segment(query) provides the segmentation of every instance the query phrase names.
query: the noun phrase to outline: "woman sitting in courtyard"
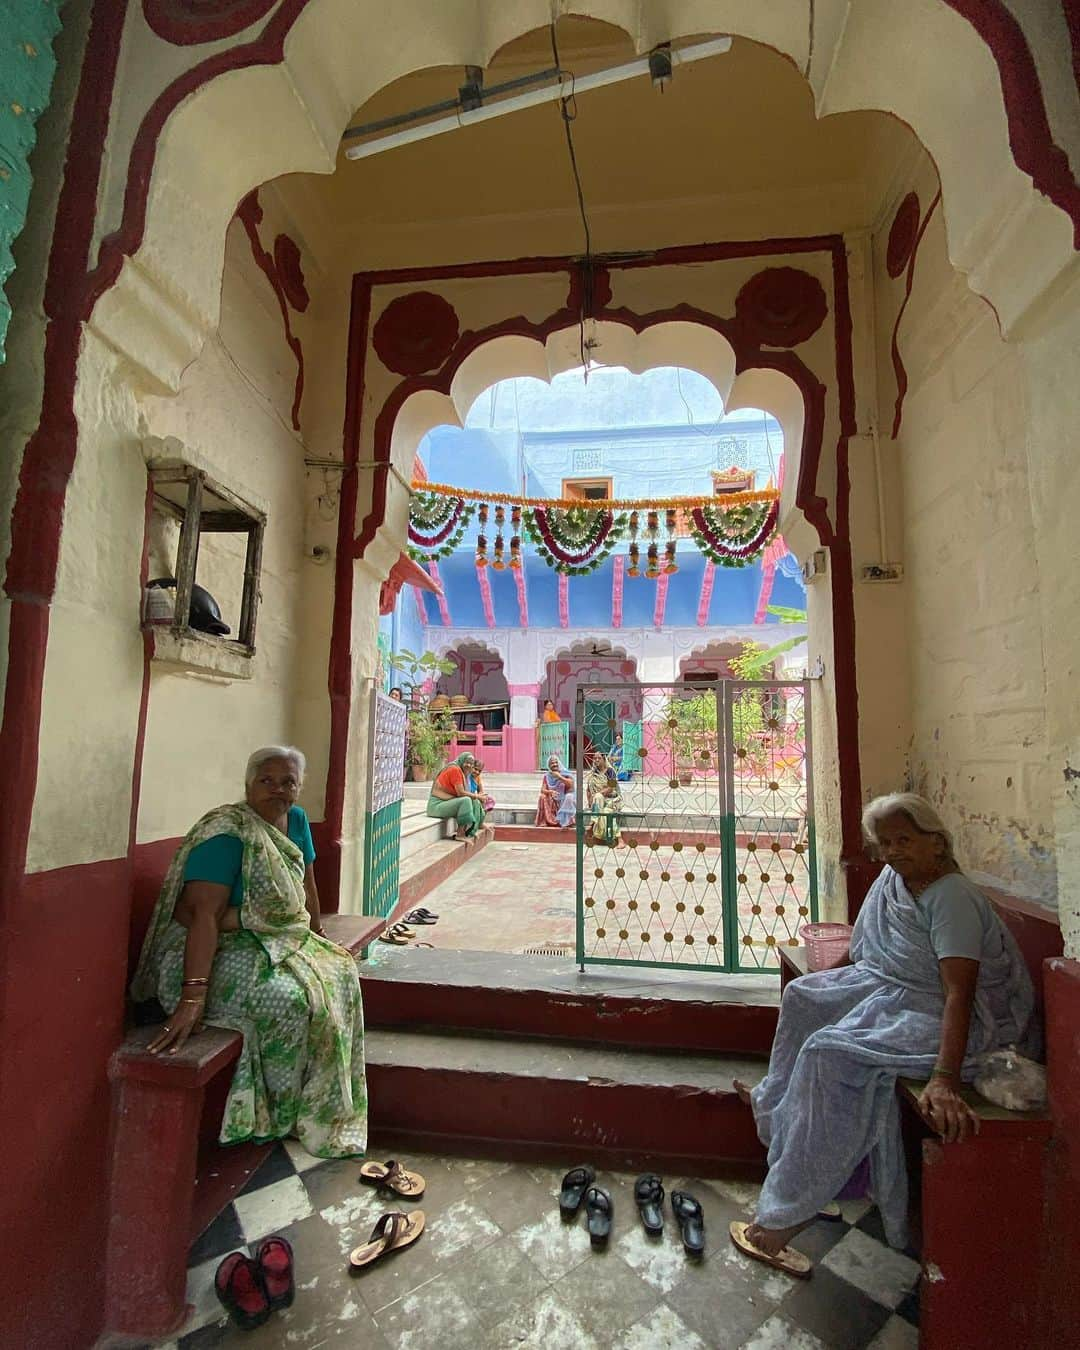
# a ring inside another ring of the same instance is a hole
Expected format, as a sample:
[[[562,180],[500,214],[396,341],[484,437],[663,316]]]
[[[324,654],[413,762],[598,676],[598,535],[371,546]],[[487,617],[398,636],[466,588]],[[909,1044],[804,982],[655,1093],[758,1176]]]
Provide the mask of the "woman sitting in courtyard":
[[[786,988],[767,1076],[753,1091],[736,1082],[736,1092],[752,1107],[760,1139],[767,1146],[769,1168],[753,1224],[731,1224],[731,1236],[742,1252],[794,1274],[809,1275],[809,1261],[786,1246],[869,1162],[869,1194],[880,1210],[887,1241],[898,1248],[906,1242],[907,1182],[896,1088],[898,1076],[929,1080],[918,1101],[924,1116],[946,1141],[964,1140],[979,1124],[960,1094],[961,1083],[972,1078],[977,1056],[1008,1044],[1031,1050],[1033,991],[1027,970],[1012,937],[980,891],[959,871],[949,832],[931,804],[915,794],[901,793],[875,799],[863,814],[864,831],[886,865],[872,887],[855,922],[848,965],[798,978]]]
[[[482,778],[483,762],[478,759],[474,761],[473,771],[470,776],[470,789],[477,793],[485,814],[490,813],[496,806],[495,800],[485,789]]]
[[[622,837],[617,816],[623,807],[615,770],[611,760],[598,752],[594,757],[587,781],[587,800],[589,811],[593,813],[587,843],[616,846]]]
[[[551,755],[548,761],[548,768],[542,779],[535,822],[537,826],[565,828],[574,824],[577,808],[572,777],[563,769],[557,755]]]
[[[433,781],[426,812],[429,817],[456,820],[458,836],[473,837],[484,821],[484,809],[480,793],[470,786],[471,776],[475,771],[476,758],[470,753],[464,752],[442,769]]]
[[[204,1023],[240,1031],[245,1039],[229,1092],[220,1135],[222,1144],[294,1136],[316,1157],[343,1157],[366,1152],[367,1112],[361,997],[355,962],[350,953],[328,940],[323,932],[312,866],[315,855],[307,815],[296,803],[305,770],[304,755],[292,747],[271,746],[254,752],[247,764],[245,801],[214,808],[195,824],[174,856],[151,920],[132,987],[136,1002],[156,998],[169,1013],[167,1023],[149,1044],[150,1051],[176,1053]]]

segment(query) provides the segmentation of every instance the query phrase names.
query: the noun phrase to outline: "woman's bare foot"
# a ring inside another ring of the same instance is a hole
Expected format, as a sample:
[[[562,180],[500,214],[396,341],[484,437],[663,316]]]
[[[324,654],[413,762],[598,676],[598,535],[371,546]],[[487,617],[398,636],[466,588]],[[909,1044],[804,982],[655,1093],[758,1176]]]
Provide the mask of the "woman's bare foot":
[[[749,1107],[752,1107],[751,1094],[751,1088],[746,1084],[738,1080],[734,1080],[733,1084],[734,1090],[740,1102]]]
[[[764,1228],[755,1222],[747,1227],[746,1238],[761,1251],[771,1256],[775,1256],[782,1250],[801,1232],[814,1221],[813,1220],[787,1228],[773,1230]]]

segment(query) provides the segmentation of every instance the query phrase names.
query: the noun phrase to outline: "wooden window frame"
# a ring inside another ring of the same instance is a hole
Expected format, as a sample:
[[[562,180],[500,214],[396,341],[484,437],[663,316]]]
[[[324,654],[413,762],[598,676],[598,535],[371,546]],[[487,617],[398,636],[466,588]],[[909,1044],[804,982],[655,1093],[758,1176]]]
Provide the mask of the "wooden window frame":
[[[588,476],[564,478],[562,481],[561,496],[565,499],[574,495],[568,489],[577,488],[582,489],[600,487],[604,488],[604,497],[611,499],[613,484],[611,476],[601,475]],[[581,496],[580,501],[596,500]]]
[[[241,649],[246,656],[254,656],[266,514],[200,469],[181,460],[154,461],[147,467],[152,485],[154,507],[180,523],[176,565],[176,583],[172,632],[176,638],[192,638]],[[189,620],[201,535],[212,533],[247,534],[241,611],[236,639],[208,634],[191,628]],[[174,498],[183,496],[182,504]]]

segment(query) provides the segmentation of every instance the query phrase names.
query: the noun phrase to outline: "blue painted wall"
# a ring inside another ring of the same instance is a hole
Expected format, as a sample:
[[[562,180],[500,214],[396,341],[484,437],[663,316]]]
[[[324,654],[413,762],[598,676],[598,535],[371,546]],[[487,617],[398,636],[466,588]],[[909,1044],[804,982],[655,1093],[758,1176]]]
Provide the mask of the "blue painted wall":
[[[584,384],[579,371],[557,376],[550,384],[530,378],[502,382],[477,399],[462,428],[439,427],[426,436],[418,452],[431,480],[468,488],[558,498],[565,478],[611,478],[614,496],[634,498],[711,494],[711,471],[735,466],[756,471],[758,488],[778,479],[783,439],[776,420],[760,412],[744,410],[725,418],[719,395],[710,382],[692,372],[666,368],[635,376],[624,370],[598,370]],[[477,526],[474,520],[458,553],[438,564],[454,626],[486,626],[474,562]],[[712,625],[752,624],[761,582],[761,564],[755,563],[742,569],[718,568],[708,618]],[[569,579],[570,622],[573,629],[605,629],[610,623],[614,559],[610,558],[595,573]],[[695,625],[705,561],[690,539],[678,541],[678,572],[670,578],[664,626]],[[558,575],[536,557],[535,546],[523,535],[530,626],[558,626]],[[623,627],[652,626],[657,585],[643,577],[625,579]],[[498,626],[519,626],[517,594],[512,571],[488,569]],[[777,574],[771,603],[802,608],[806,595],[795,567]],[[395,646],[418,649],[419,636],[404,636],[416,613],[409,593],[398,603],[402,623]],[[424,596],[428,623],[441,623],[436,598]],[[489,556],[496,528],[488,521]]]

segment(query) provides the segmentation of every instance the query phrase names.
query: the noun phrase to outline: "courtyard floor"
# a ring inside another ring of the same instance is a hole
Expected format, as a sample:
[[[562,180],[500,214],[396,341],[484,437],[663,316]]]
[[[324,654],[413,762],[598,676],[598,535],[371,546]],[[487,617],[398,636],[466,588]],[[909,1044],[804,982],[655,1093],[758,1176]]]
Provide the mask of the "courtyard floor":
[[[624,828],[620,846],[587,848],[583,865],[586,903],[584,933],[586,955],[600,958],[722,967],[724,947],[718,844],[696,853],[694,846],[663,845],[651,850],[646,833]],[[571,831],[554,843],[498,842],[490,844],[430,893],[422,904],[440,916],[439,924],[416,929],[416,938],[440,948],[521,954],[533,948],[573,947],[575,942],[576,850]],[[754,938],[744,964],[776,970],[775,944],[790,942],[809,913],[805,886],[785,881],[782,873],[764,882],[745,847],[737,852],[739,942]],[[756,885],[746,884],[752,872]]]
[[[574,1225],[561,1222],[556,1198],[562,1167],[400,1153],[389,1143],[376,1156],[403,1157],[426,1177],[426,1230],[415,1244],[353,1277],[346,1259],[389,1205],[358,1181],[358,1161],[317,1162],[292,1142],[277,1146],[246,1188],[192,1248],[188,1294],[194,1313],[179,1336],[163,1344],[173,1350],[242,1346],[255,1350],[320,1350],[327,1345],[377,1350],[860,1350],[917,1350],[917,1262],[884,1246],[876,1214],[863,1202],[845,1203],[843,1223],[817,1222],[794,1243],[816,1262],[812,1279],[801,1283],[741,1257],[728,1242],[727,1223],[752,1215],[758,1188],[747,1183],[665,1177],[666,1189],[688,1188],[704,1206],[708,1247],[703,1261],[685,1257],[669,1207],[662,1238],[647,1239],[636,1214],[630,1174],[600,1173],[613,1198],[614,1226],[608,1250],[592,1251],[582,1215]],[[294,1305],[252,1332],[229,1324],[213,1294],[213,1272],[224,1254],[249,1247],[271,1233],[283,1234],[295,1249],[297,1294]]]

